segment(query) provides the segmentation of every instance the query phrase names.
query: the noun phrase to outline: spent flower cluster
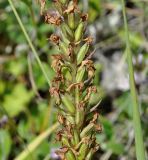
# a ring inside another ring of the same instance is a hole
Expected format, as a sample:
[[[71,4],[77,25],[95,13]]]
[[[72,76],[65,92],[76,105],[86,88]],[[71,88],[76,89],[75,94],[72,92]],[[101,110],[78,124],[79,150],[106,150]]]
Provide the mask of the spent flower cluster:
[[[77,0],[53,0],[56,11],[51,13],[45,12],[45,21],[46,23],[55,25],[60,31],[60,35],[52,34],[49,39],[53,43],[57,46],[59,50],[59,54],[52,55],[52,67],[56,73],[56,75],[52,82],[52,86],[50,89],[50,94],[54,97],[56,101],[56,105],[58,109],[58,120],[61,125],[61,130],[57,132],[56,140],[61,142],[62,146],[60,150],[57,151],[57,154],[64,160],[90,160],[93,154],[98,150],[99,146],[96,142],[96,133],[101,131],[101,125],[97,123],[99,115],[96,110],[91,108],[89,104],[90,98],[93,92],[97,92],[96,88],[93,84],[95,69],[93,61],[91,59],[91,47],[93,42],[93,38],[85,36],[85,32],[88,18],[88,14],[82,13],[79,9]],[[45,5],[46,0],[40,0],[42,12]]]

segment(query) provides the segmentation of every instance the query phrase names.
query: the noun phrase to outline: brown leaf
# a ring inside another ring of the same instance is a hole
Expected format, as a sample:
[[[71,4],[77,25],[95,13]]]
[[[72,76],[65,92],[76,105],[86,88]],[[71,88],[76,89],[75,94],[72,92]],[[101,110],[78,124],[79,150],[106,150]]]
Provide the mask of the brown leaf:
[[[58,120],[60,124],[64,124],[66,119],[64,118],[65,117],[60,114],[58,114]]]
[[[91,43],[92,45],[93,39],[91,36],[88,37],[83,40],[88,44],[90,45]]]
[[[81,16],[81,18],[83,22],[88,20],[88,14],[87,13],[83,13]]]
[[[101,131],[102,133],[102,128],[101,124],[96,124],[95,127],[96,131],[100,133]]]
[[[45,16],[45,22],[49,24],[53,24],[57,26],[59,26],[62,22],[62,17],[59,15],[55,13],[49,14],[50,13],[46,13]]]
[[[50,41],[58,45],[60,40],[60,37],[54,34],[52,34],[49,39]]]
[[[81,91],[84,85],[82,82],[78,82],[80,83],[74,83],[69,86],[66,91],[70,92],[71,90],[76,88],[77,86]]]
[[[99,115],[96,111],[93,116],[93,121],[92,119],[91,123],[96,123],[97,119],[98,119]]]

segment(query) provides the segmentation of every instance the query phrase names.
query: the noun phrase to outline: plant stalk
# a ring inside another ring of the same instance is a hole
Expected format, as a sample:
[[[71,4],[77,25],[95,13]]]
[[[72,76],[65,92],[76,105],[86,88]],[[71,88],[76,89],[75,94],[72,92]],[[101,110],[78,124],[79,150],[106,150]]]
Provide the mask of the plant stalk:
[[[99,145],[96,141],[96,133],[101,131],[101,125],[97,123],[99,115],[95,109],[91,112],[91,107],[89,103],[90,102],[91,94],[97,92],[96,85],[95,87],[94,82],[95,70],[94,63],[91,59],[91,53],[93,49],[92,45],[93,43],[93,37],[85,35],[85,29],[87,25],[88,21],[88,14],[84,13],[79,10],[77,0],[55,0],[53,3],[55,7],[58,12],[52,13],[45,12],[45,22],[53,25],[59,29],[59,34],[52,34],[49,39],[59,50],[58,54],[52,55],[52,67],[56,73],[54,78],[52,82],[52,86],[50,89],[50,94],[55,98],[58,110],[58,120],[61,125],[61,130],[57,134],[56,140],[61,142],[61,149],[58,150],[57,153],[63,160],[91,160],[93,154],[99,149]],[[45,3],[41,2],[41,6],[45,6]]]

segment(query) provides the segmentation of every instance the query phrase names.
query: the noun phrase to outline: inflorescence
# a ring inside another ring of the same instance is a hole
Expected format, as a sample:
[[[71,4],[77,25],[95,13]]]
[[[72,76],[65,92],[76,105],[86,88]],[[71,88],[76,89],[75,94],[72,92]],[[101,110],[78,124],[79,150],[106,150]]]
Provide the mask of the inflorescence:
[[[90,160],[93,154],[98,150],[99,146],[96,142],[96,133],[101,132],[101,125],[97,123],[99,114],[95,109],[93,110],[89,104],[90,98],[93,93],[97,92],[96,88],[93,84],[95,69],[93,61],[91,59],[92,54],[91,50],[93,42],[93,38],[85,34],[88,18],[88,13],[82,13],[79,9],[77,0],[55,0],[53,1],[56,11],[51,13],[43,12],[46,0],[40,0],[42,12],[45,16],[45,22],[56,26],[60,32],[60,35],[52,34],[49,39],[53,43],[58,47],[59,53],[52,55],[52,67],[56,73],[56,74],[52,82],[52,86],[50,89],[50,94],[54,97],[56,101],[56,105],[58,109],[58,120],[61,125],[61,130],[57,132],[56,140],[60,141],[62,145],[61,149],[56,152],[63,160]]]

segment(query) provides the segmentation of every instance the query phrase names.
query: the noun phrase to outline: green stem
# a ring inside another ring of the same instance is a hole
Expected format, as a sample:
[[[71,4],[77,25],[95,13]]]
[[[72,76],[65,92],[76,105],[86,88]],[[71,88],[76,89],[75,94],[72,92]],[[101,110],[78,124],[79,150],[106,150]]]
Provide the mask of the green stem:
[[[32,155],[31,154],[42,142],[44,140],[54,131],[58,128],[59,124],[60,123],[56,123],[44,132],[41,134],[27,146],[25,150],[17,156],[14,160],[25,160],[28,156]]]
[[[38,64],[40,67],[50,87],[51,85],[50,78],[49,80],[47,73],[46,75],[46,71],[45,71],[43,66],[40,60],[36,50],[34,46],[33,45],[33,44],[30,39],[28,34],[19,16],[15,8],[12,0],[8,0],[9,3],[12,9],[17,20],[19,24],[21,29],[22,29],[22,33],[23,32],[26,39],[35,57],[38,63]]]
[[[126,14],[125,4],[124,0],[122,0],[123,12],[124,21],[126,41],[126,47],[127,57],[129,73],[129,77],[131,96],[133,105],[132,110],[133,108],[133,122],[135,134],[135,138],[136,152],[137,160],[145,160],[145,152],[143,139],[141,123],[139,109],[139,107],[137,93],[135,85],[134,72],[134,70],[132,60],[132,54],[130,46],[129,33]]]

